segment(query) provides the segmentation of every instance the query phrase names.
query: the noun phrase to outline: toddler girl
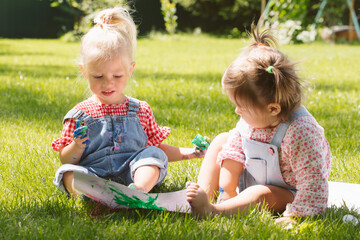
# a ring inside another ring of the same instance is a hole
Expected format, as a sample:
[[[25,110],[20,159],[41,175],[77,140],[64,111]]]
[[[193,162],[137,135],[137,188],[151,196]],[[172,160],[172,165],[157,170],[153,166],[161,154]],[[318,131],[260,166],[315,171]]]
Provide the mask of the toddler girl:
[[[127,10],[120,8],[102,10],[93,21],[97,24],[82,38],[81,47],[81,61],[79,65],[82,72],[87,81],[93,96],[77,105],[66,114],[63,123],[62,137],[56,140],[52,144],[53,149],[59,152],[61,163],[66,165],[61,166],[57,172],[54,180],[54,184],[74,196],[78,195],[73,184],[73,171],[80,171],[122,183],[147,193],[156,185],[161,183],[166,175],[168,161],[174,161],[194,158],[200,156],[192,149],[180,148],[162,144],[163,140],[170,134],[170,129],[166,127],[159,127],[155,120],[151,109],[148,103],[124,95],[126,84],[134,69],[135,65],[133,58],[136,45],[136,27]]]
[[[328,191],[328,179],[330,171],[330,151],[328,142],[325,138],[323,129],[301,103],[302,98],[301,85],[294,69],[294,64],[284,54],[272,47],[277,45],[274,37],[266,30],[261,32],[252,25],[253,43],[231,64],[225,72],[222,79],[222,85],[230,100],[235,106],[235,112],[241,117],[235,128],[228,133],[220,134],[214,139],[207,152],[200,170],[197,184],[189,183],[187,189],[187,197],[192,207],[194,212],[202,216],[211,213],[221,213],[227,215],[234,213],[246,213],[251,205],[264,204],[273,212],[281,213],[285,210],[284,217],[278,221],[291,221],[290,216],[303,216],[319,214],[323,212],[327,205]],[[210,203],[209,199],[213,199],[219,186],[220,192],[217,205]]]

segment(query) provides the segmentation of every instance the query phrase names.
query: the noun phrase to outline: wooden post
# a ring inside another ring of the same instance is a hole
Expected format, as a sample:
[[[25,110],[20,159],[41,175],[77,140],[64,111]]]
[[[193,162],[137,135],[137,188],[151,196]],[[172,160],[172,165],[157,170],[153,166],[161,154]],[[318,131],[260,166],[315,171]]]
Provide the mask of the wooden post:
[[[262,15],[265,9],[266,1],[267,0],[261,0],[261,15]]]
[[[354,26],[352,17],[352,13],[354,10],[354,0],[351,0],[351,3],[349,17],[349,40],[351,43],[354,37],[353,34],[353,28]]]

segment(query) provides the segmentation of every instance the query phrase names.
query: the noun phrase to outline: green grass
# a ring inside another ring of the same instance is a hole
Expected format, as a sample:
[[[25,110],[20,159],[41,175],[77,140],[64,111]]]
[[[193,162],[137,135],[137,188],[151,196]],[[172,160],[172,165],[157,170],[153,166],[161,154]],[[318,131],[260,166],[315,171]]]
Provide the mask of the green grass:
[[[274,217],[264,210],[255,210],[245,217],[216,217],[198,221],[190,215],[147,210],[121,210],[113,212],[100,207],[100,213],[96,204],[68,198],[53,186],[52,180],[56,170],[60,165],[58,154],[51,149],[51,141],[61,135],[61,121],[66,112],[89,95],[86,82],[82,79],[76,62],[79,50],[78,43],[66,43],[56,40],[14,40],[0,39],[0,230],[0,239],[145,239],[340,239],[359,239],[360,228],[341,222],[342,215],[352,212],[346,209],[328,210],[324,216],[305,219],[293,228],[288,230],[274,224]],[[198,133],[212,137],[233,127],[238,119],[231,104],[221,90],[220,81],[223,72],[248,41],[221,39],[202,35],[198,36],[181,35],[173,38],[140,39],[136,55],[136,71],[127,88],[127,94],[146,101],[151,105],[158,123],[172,128],[172,133],[164,143],[191,148],[191,139]],[[301,74],[308,82],[305,104],[325,129],[332,151],[332,168],[330,179],[336,181],[360,183],[360,120],[360,74],[359,70],[360,46],[316,44],[281,46],[282,50],[294,60],[301,60]],[[170,163],[168,177],[158,191],[171,191],[183,189],[187,180],[195,181],[202,160]],[[90,216],[99,216],[95,220]]]

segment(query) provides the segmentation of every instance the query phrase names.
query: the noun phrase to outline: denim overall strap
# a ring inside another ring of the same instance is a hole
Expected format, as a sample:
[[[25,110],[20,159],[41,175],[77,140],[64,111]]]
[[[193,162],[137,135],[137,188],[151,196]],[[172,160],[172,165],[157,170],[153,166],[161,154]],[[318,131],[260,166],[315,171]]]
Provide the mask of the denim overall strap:
[[[78,119],[84,115],[85,113],[81,110],[79,110],[74,108],[70,110],[65,116],[63,120],[63,125],[67,119]]]
[[[286,122],[280,124],[271,142],[271,143],[279,148],[280,148],[282,141],[285,135],[287,130],[291,123],[293,121],[297,118],[308,115],[308,116],[312,116],[311,115],[307,110],[305,107],[302,106],[294,112],[290,118],[290,121]]]
[[[128,115],[133,116],[135,116],[139,110],[140,104],[138,99],[132,98],[130,96],[128,106]]]
[[[73,108],[66,114],[63,120],[63,124],[64,124],[66,120],[71,119],[80,120],[82,123],[82,125],[87,125],[94,121],[94,118],[92,116],[85,113],[81,110]]]

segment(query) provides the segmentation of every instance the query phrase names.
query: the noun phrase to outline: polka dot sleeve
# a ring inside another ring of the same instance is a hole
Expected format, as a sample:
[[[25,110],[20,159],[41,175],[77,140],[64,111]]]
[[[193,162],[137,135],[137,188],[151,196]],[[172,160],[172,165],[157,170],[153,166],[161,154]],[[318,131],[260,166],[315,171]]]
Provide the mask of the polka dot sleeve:
[[[294,174],[291,178],[295,181],[297,192],[293,203],[288,205],[284,214],[286,216],[304,216],[321,214],[327,206],[328,194],[328,179],[330,171],[330,150],[329,145],[324,136],[324,131],[322,127],[320,127],[312,117],[304,117],[291,124],[284,138],[282,145],[282,161],[289,161],[290,166]]]
[[[218,155],[217,160],[217,164],[222,165],[223,160],[228,159],[230,159],[238,162],[245,163],[245,156],[242,147],[242,140],[238,129],[235,128],[228,133],[230,134],[226,144],[224,145],[222,150]]]

